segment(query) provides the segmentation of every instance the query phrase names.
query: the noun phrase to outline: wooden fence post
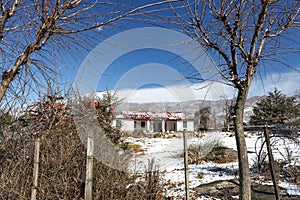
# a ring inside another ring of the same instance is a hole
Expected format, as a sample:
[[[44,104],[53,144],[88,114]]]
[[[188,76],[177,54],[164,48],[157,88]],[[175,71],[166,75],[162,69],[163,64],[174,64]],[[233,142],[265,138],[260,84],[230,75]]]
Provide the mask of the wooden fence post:
[[[276,179],[276,174],[275,169],[274,160],[270,143],[269,131],[265,125],[264,132],[264,134],[266,142],[267,150],[268,151],[269,163],[271,174],[272,179],[275,193],[276,200],[280,200],[280,196],[278,187]]]
[[[92,200],[92,193],[93,175],[93,160],[94,142],[94,138],[90,136],[87,139],[87,154],[86,173],[85,190],[85,200]]]
[[[31,194],[31,200],[36,200],[36,196],[38,183],[38,176],[39,164],[39,160],[40,144],[40,138],[37,136],[34,141],[35,146],[34,153],[34,158],[33,175],[33,184]]]
[[[184,148],[184,163],[185,179],[185,184],[186,196],[186,200],[189,200],[189,181],[188,164],[188,154],[187,143],[186,132],[185,128],[183,132]]]

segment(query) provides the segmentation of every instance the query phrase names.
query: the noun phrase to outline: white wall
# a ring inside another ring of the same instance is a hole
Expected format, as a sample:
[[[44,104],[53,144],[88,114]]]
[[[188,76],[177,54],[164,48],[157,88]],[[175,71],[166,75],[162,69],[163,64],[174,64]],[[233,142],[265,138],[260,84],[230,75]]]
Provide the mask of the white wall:
[[[194,131],[194,121],[187,121],[187,131]]]
[[[124,131],[133,131],[134,129],[134,122],[133,120],[123,119],[119,119],[117,120],[121,121],[121,130]]]
[[[194,121],[193,121],[189,120],[191,121],[186,121],[187,123],[187,125],[185,129],[187,130],[185,131],[194,131]],[[182,121],[177,121],[177,131],[183,131],[184,129],[183,124],[185,123]]]
[[[122,119],[116,119],[121,122],[122,127],[121,128],[122,131],[134,131],[134,120]],[[156,127],[158,122],[150,121],[147,123],[146,121],[146,126],[145,128],[141,128],[141,121],[136,121],[136,129],[138,129],[146,131],[153,131],[153,127],[158,128]],[[183,121],[167,121],[167,129],[173,131],[174,127],[174,124],[176,124],[176,127],[177,131],[183,131]],[[186,130],[189,131],[194,131],[194,121],[190,120],[191,121],[187,121],[187,126]],[[116,120],[114,120],[113,124],[116,126]]]
[[[183,131],[183,121],[177,121],[177,131]]]

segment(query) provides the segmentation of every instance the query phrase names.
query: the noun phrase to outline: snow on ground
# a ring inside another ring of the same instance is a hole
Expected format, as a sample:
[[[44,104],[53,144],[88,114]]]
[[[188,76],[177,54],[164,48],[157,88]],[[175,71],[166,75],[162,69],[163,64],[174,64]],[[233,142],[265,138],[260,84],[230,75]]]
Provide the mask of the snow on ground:
[[[164,180],[167,182],[173,183],[174,186],[167,191],[167,196],[174,196],[181,199],[185,194],[184,187],[184,163],[182,155],[183,153],[183,137],[174,137],[169,139],[163,138],[129,138],[126,140],[132,143],[141,145],[145,152],[136,154],[136,156],[132,159],[131,170],[136,171],[145,171],[148,164],[149,160],[154,159],[155,163],[164,174]],[[237,178],[236,173],[238,169],[238,162],[221,164],[211,163],[206,163],[195,165],[189,165],[189,186],[191,190],[191,194],[193,194],[192,188],[200,185],[200,184],[212,182],[218,180],[227,180]],[[236,150],[235,136],[234,138],[231,133],[217,132],[210,132],[205,134],[205,136],[201,138],[188,137],[187,141],[188,145],[195,143],[212,141],[217,140],[221,140],[224,145],[228,147]],[[257,140],[260,135],[249,133],[246,138],[247,146],[249,154],[249,164],[252,165],[255,159],[255,144],[260,145],[261,140]],[[275,151],[273,156],[277,159],[283,159],[283,154],[287,153],[286,148],[292,144],[286,142],[280,141],[273,145],[273,148],[280,150],[281,154]],[[287,182],[278,184],[281,186],[288,189],[288,193],[292,195],[300,195],[300,188]],[[292,155],[296,158],[294,161],[298,165],[300,161],[300,148],[295,146],[290,149],[293,149]],[[196,199],[210,199],[207,197],[202,197]],[[198,177],[200,172],[201,178]]]

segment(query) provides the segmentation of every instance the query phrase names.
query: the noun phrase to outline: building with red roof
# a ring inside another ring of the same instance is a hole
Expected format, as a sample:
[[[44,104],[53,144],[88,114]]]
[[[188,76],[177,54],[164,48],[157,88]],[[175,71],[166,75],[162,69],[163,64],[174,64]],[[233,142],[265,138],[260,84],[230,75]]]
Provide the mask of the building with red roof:
[[[174,132],[186,130],[187,131],[194,131],[194,119],[185,115],[184,113],[180,112],[141,112],[123,111],[118,115],[116,117],[116,125],[119,125],[123,131],[128,131],[141,130],[145,132]]]

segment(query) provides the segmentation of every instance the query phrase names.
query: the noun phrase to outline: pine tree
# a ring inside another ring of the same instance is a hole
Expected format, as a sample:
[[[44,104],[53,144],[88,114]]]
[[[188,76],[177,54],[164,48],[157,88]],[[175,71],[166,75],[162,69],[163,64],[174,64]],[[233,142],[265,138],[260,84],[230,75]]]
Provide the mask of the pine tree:
[[[92,131],[99,131],[103,132],[110,141],[121,148],[126,149],[127,147],[123,140],[122,141],[122,136],[121,125],[115,123],[115,109],[123,100],[119,100],[115,92],[109,91],[108,89],[100,95],[93,93],[89,95],[80,97],[80,96],[72,103],[73,105],[72,109],[75,121],[80,124],[86,124],[84,119],[88,119],[94,122],[94,116],[101,127],[95,126],[98,129]]]
[[[268,96],[267,96],[258,102],[256,104],[253,109],[253,114],[250,118],[250,124],[259,125],[268,125],[283,124],[292,120],[296,119],[299,114],[299,106],[296,101],[297,100],[293,97],[287,97],[287,96],[283,94],[276,88],[275,87],[274,92],[269,92]]]
[[[115,119],[115,107],[120,104],[121,100],[118,100],[118,99],[115,92],[113,92],[106,90],[106,91],[101,98],[97,98],[95,103],[99,104],[94,106],[98,106],[97,113],[97,118],[101,128],[102,128],[105,133],[110,140],[115,144],[121,145],[122,147],[122,143],[121,138],[122,134],[121,130],[119,126],[115,126],[114,127],[113,122]]]

